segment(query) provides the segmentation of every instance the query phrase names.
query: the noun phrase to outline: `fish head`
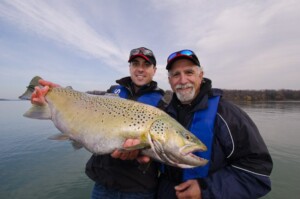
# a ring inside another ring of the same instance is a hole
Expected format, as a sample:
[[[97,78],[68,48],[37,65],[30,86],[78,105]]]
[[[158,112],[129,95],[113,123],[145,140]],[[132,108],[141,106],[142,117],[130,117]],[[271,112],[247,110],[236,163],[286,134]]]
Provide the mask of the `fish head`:
[[[157,156],[159,157],[161,162],[174,166],[182,168],[191,168],[199,166],[203,166],[207,164],[208,160],[204,159],[192,153],[206,151],[207,147],[193,134],[187,130],[176,121],[172,118],[163,118],[155,121],[152,124],[148,138],[152,149]]]

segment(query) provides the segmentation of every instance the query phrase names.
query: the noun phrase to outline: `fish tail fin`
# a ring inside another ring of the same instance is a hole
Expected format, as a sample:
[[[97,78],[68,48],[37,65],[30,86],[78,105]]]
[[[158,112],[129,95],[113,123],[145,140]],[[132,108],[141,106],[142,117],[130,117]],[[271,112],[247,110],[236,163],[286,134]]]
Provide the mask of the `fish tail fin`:
[[[48,106],[48,105],[39,106],[37,105],[32,105],[32,106],[28,111],[23,114],[24,117],[26,117],[34,119],[51,119],[51,112],[49,107]]]

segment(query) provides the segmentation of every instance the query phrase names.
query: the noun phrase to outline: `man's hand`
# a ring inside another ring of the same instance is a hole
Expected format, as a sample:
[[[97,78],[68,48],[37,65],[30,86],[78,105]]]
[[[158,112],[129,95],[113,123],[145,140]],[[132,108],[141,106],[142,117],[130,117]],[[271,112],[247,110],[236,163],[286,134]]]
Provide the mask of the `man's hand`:
[[[123,160],[131,160],[136,159],[139,153],[139,150],[129,151],[127,152],[116,150],[110,155],[114,158],[119,158]],[[128,139],[124,142],[123,146],[124,148],[133,146],[138,144],[141,142],[137,139]]]
[[[45,96],[49,89],[49,88],[50,87],[46,86],[42,88],[41,88],[37,86],[36,86],[34,91],[31,96],[31,103],[36,105],[40,105],[41,106],[46,104]]]
[[[197,180],[189,180],[187,181],[182,183],[175,187],[176,195],[178,199],[202,199],[201,193],[201,189],[199,184]]]
[[[41,79],[39,80],[39,84],[43,86],[47,86],[51,88],[57,87],[61,87],[61,86],[55,83]]]
[[[129,151],[127,152],[116,150],[110,155],[114,158],[119,158],[123,160],[130,160],[137,159],[138,162],[142,164],[147,163],[150,161],[150,157],[146,156],[139,156],[139,150]],[[128,139],[124,142],[123,146],[124,148],[134,146],[141,143],[139,139]]]
[[[59,85],[42,79],[40,79],[39,82],[40,86],[41,85],[45,87],[41,88],[38,86],[36,86],[34,92],[32,94],[31,99],[31,103],[37,105],[45,105],[46,103],[45,96],[50,88],[56,87],[60,87]]]

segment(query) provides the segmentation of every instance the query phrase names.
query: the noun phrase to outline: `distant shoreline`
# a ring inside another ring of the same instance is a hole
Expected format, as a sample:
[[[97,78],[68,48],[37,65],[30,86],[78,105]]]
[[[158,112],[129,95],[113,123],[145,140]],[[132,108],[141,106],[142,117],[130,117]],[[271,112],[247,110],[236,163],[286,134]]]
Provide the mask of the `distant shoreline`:
[[[290,90],[286,89],[276,90],[235,90],[223,89],[223,97],[226,99],[236,101],[300,101],[300,90]]]
[[[300,101],[300,90],[291,90],[287,89],[273,90],[268,89],[264,90],[243,90],[225,89],[221,89],[223,92],[223,98],[228,100],[235,101]],[[165,93],[165,98],[167,102],[171,99],[173,92],[170,90],[166,90]],[[102,95],[106,93],[105,91],[93,90],[95,91],[89,91],[86,93],[97,95]],[[14,99],[10,99],[0,98],[0,101],[26,101],[28,100]]]
[[[8,99],[0,98],[0,101],[23,101],[25,100],[15,99]]]
[[[232,101],[251,101],[255,102],[260,101],[300,101],[300,90],[290,90],[286,89],[276,90],[241,90],[225,89],[221,89],[223,92],[223,98]],[[173,93],[171,90],[167,90],[165,96],[167,102],[171,99]]]

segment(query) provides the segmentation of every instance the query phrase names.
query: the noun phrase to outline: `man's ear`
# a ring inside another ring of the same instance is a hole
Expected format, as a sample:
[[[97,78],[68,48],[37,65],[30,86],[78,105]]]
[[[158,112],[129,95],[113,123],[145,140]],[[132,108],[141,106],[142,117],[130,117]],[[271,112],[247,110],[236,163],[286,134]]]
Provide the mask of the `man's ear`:
[[[204,74],[202,70],[201,70],[199,74],[199,76],[202,80]]]

